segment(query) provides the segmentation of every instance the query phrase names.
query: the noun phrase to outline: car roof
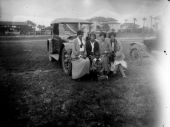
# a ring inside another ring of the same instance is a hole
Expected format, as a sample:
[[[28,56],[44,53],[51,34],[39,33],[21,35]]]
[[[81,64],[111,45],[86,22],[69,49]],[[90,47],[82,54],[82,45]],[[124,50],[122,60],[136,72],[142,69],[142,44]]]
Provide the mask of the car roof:
[[[71,18],[58,18],[54,20],[50,23],[53,24],[62,23],[66,23],[70,24],[71,23],[75,23],[88,24],[93,24],[93,23],[86,20],[79,19]]]

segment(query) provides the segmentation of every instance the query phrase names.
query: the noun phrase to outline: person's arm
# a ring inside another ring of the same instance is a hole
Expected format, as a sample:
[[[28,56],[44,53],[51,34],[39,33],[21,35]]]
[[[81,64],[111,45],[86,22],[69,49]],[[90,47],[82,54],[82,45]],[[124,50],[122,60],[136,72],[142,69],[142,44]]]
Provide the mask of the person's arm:
[[[73,42],[73,46],[72,51],[74,56],[75,54],[75,56],[79,54],[79,51],[76,50],[77,42],[76,38]]]
[[[92,69],[95,69],[95,60],[93,58],[92,65]]]
[[[103,62],[101,60],[102,68],[100,72],[103,73],[104,69]]]
[[[86,41],[85,40],[84,49],[84,57],[88,56],[87,55],[86,45]]]
[[[108,42],[108,48],[110,54],[112,51],[112,47],[110,42],[108,40],[107,44]]]
[[[86,41],[86,48],[87,56],[88,58],[91,54],[92,55],[89,49],[90,48],[89,43],[89,41]]]
[[[122,49],[122,45],[120,41],[117,41],[119,47],[119,51],[122,51],[123,47]]]
[[[95,52],[99,52],[99,44],[96,40],[95,42],[94,45],[94,55],[95,53]]]

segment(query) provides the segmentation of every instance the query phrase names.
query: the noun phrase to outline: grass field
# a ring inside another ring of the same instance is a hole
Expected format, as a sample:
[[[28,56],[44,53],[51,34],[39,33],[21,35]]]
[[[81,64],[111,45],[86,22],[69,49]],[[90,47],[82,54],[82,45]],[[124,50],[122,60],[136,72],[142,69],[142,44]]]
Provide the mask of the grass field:
[[[44,127],[65,126],[73,127],[77,126],[84,127],[148,127],[155,127],[158,120],[160,105],[159,94],[156,89],[158,85],[156,76],[155,61],[149,58],[145,58],[141,66],[135,66],[127,58],[128,68],[125,72],[127,75],[127,79],[123,79],[120,73],[114,76],[110,76],[108,81],[103,82],[91,81],[87,79],[77,80],[72,80],[70,76],[66,76],[63,72],[61,66],[57,61],[52,63],[49,62],[46,50],[46,42],[31,42],[31,43],[21,42],[17,42],[1,43],[0,52],[0,56],[1,60],[0,65],[0,98],[3,103],[1,105],[2,119],[5,124],[6,125],[14,127],[24,126],[31,127]]]

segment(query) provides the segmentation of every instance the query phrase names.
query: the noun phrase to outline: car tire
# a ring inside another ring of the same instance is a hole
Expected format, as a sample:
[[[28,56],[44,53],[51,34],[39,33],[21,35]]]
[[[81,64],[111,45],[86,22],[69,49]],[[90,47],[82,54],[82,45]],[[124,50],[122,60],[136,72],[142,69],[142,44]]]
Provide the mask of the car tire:
[[[133,64],[137,65],[141,65],[141,64],[143,60],[143,54],[141,50],[136,48],[132,48],[130,52],[130,57]]]
[[[70,75],[71,75],[72,68],[71,57],[70,53],[67,52],[65,48],[65,46],[62,50],[61,57],[61,61],[63,70],[65,74]]]

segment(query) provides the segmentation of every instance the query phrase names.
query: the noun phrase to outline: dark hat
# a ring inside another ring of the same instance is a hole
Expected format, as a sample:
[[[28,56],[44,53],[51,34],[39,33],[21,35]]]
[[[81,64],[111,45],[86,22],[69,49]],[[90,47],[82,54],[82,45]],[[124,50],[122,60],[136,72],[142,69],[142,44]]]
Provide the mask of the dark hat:
[[[96,34],[94,32],[90,32],[92,33],[89,33],[89,36],[90,38],[93,34],[96,40]]]
[[[105,39],[106,37],[106,33],[105,32],[101,32],[99,36],[104,36]]]
[[[83,35],[84,32],[82,30],[78,30],[77,33],[77,37],[79,35]]]
[[[109,38],[111,38],[112,34],[115,38],[116,37],[116,33],[115,32],[111,32],[110,34],[109,32]]]

